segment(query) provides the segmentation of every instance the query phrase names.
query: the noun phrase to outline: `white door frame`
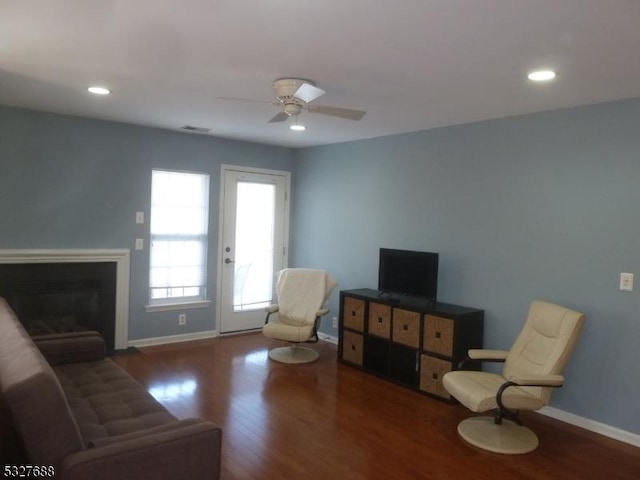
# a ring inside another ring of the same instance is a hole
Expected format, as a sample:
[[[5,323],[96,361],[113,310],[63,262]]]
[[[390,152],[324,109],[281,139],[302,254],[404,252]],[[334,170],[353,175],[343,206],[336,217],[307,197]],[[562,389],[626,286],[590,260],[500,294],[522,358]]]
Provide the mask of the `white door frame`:
[[[220,173],[220,187],[219,210],[217,258],[216,268],[217,272],[216,295],[216,306],[215,310],[216,314],[216,331],[221,335],[222,301],[222,264],[224,255],[223,246],[224,201],[225,195],[225,177],[227,171],[232,171],[246,173],[250,174],[254,173],[272,175],[279,175],[285,177],[285,187],[286,191],[285,196],[284,214],[285,218],[284,227],[284,245],[283,268],[287,267],[288,263],[289,245],[290,201],[291,172],[285,171],[242,166],[225,164],[222,163]],[[231,335],[244,332],[230,332],[222,335]]]

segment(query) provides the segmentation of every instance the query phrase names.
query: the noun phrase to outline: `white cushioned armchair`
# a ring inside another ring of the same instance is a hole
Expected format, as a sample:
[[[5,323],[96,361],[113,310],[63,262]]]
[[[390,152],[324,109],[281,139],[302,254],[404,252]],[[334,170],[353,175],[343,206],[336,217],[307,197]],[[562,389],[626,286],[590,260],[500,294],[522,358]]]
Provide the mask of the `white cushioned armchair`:
[[[502,373],[460,370],[449,372],[443,376],[443,385],[455,399],[474,412],[494,411],[494,417],[480,416],[468,418],[459,424],[458,431],[462,438],[473,445],[496,453],[517,454],[530,452],[538,446],[538,437],[517,418],[518,411],[539,409],[548,404],[553,388],[562,386],[564,378],[561,374],[578,339],[585,320],[584,314],[547,302],[536,300],[531,303],[526,323],[509,351],[480,349],[468,351],[469,359],[477,361],[504,362]]]
[[[263,334],[268,337],[290,342],[290,346],[273,349],[269,352],[270,359],[286,363],[305,363],[315,361],[318,357],[318,353],[312,349],[299,347],[298,343],[313,343],[318,341],[317,332],[321,317],[327,314],[329,310],[323,307],[336,285],[335,280],[324,270],[297,268],[287,268],[277,273],[276,291],[279,302],[266,308],[267,314],[263,328]]]

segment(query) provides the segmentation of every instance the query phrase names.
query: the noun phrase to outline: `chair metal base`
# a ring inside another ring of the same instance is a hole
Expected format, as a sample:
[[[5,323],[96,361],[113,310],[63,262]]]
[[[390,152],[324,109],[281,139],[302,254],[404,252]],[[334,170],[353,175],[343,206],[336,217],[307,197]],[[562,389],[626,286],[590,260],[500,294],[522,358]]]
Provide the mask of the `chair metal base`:
[[[459,424],[457,429],[460,436],[470,444],[482,449],[496,453],[513,455],[529,453],[537,448],[539,444],[538,438],[535,433],[525,426],[519,425],[509,420],[503,419],[502,425],[495,425],[493,417],[481,416],[468,418],[464,420]]]
[[[269,358],[272,360],[283,363],[292,364],[311,363],[319,358],[319,353],[312,349],[295,345],[276,348],[269,351]]]

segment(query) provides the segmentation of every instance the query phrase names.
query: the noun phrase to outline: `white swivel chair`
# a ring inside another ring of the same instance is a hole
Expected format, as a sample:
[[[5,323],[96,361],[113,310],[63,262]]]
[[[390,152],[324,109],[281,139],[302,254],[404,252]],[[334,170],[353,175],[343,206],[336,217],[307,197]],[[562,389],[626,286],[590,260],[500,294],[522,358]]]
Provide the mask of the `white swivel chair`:
[[[285,363],[306,363],[315,361],[319,355],[315,350],[299,346],[300,343],[314,343],[318,341],[317,331],[319,327],[321,317],[327,314],[329,310],[323,307],[336,285],[335,280],[324,270],[296,268],[289,268],[278,272],[277,277],[276,290],[278,302],[266,308],[267,314],[263,328],[263,334],[267,337],[289,342],[291,345],[270,350],[269,357],[273,360]]]
[[[474,446],[497,453],[510,454],[527,453],[536,449],[539,442],[535,433],[523,425],[516,415],[521,410],[537,410],[548,404],[553,387],[561,387],[565,379],[561,373],[577,341],[585,320],[585,315],[554,304],[536,300],[531,303],[527,319],[522,331],[509,351],[478,349],[469,350],[469,360],[504,362],[502,374],[478,371],[450,371],[443,376],[443,383],[448,392],[462,404],[474,412],[494,411],[494,417],[480,416],[472,417],[462,421],[458,426],[458,432],[462,438]]]

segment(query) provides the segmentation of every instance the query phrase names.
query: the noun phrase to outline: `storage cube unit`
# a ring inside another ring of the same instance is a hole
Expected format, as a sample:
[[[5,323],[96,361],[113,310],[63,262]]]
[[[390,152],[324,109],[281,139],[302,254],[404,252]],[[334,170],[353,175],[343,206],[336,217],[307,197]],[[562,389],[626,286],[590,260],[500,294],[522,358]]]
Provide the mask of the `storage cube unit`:
[[[340,347],[341,356],[344,361],[361,366],[363,365],[363,335],[349,331],[345,331]]]
[[[364,332],[364,318],[365,304],[364,300],[351,297],[347,297],[342,305],[341,315],[340,316],[345,327],[360,332]]]
[[[369,308],[368,315],[368,330],[369,334],[379,336],[383,338],[389,339],[391,335],[391,307],[388,305],[382,304],[375,302],[368,303]]]
[[[406,345],[414,348],[418,348],[420,343],[420,322],[421,314],[418,312],[405,310],[401,308],[393,308],[393,325],[392,329],[394,342]]]
[[[363,349],[366,353],[363,357],[362,366],[368,371],[382,375],[386,375],[389,370],[390,359],[389,358],[389,351],[390,341],[371,335],[364,336]]]
[[[437,302],[432,302],[425,299],[390,294],[368,289],[340,291],[340,316],[338,357],[341,362],[442,400],[452,400],[442,384],[442,378],[445,373],[454,369],[471,348],[482,348],[484,314],[482,310]]]
[[[422,353],[421,357],[420,374],[420,381],[419,390],[444,398],[448,398],[450,397],[443,385],[442,380],[443,375],[453,369],[454,365],[449,361],[428,355]]]
[[[427,314],[424,317],[424,328],[423,341],[424,349],[447,357],[453,357],[454,320],[433,315]]]

